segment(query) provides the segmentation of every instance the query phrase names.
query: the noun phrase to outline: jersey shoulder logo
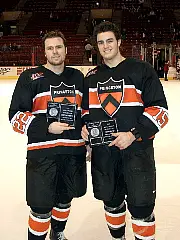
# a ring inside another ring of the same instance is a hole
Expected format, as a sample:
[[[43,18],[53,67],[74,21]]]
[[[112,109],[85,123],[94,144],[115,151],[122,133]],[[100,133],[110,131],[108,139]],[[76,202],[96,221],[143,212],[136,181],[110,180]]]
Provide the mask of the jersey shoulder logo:
[[[50,85],[51,100],[54,102],[66,103],[70,103],[75,104],[76,99],[75,86],[75,85],[70,86],[65,84],[62,81],[59,86],[54,86]]]
[[[102,83],[100,82],[97,83],[97,91],[99,100],[101,104],[103,110],[111,117],[119,110],[121,102],[122,102],[124,95],[124,79],[123,79],[116,81],[111,77],[107,81]]]
[[[36,72],[38,73],[34,73],[31,75],[31,79],[34,80],[44,77],[44,76],[43,72]]]
[[[97,67],[93,69],[92,69],[87,73],[86,77],[88,77],[92,75],[96,74],[97,70],[98,72],[98,67]]]

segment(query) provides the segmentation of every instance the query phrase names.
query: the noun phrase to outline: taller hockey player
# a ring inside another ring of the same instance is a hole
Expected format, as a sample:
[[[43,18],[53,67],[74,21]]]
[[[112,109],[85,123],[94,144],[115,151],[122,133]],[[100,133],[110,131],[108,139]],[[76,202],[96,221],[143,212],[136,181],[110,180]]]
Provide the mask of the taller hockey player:
[[[21,74],[17,82],[12,99],[9,111],[9,119],[15,132],[28,135],[26,178],[26,195],[27,203],[31,209],[29,219],[28,240],[45,240],[50,223],[51,222],[50,240],[62,240],[66,239],[63,232],[70,212],[71,200],[75,197],[79,197],[84,195],[86,191],[86,150],[84,142],[81,136],[82,123],[81,122],[81,106],[83,87],[83,74],[78,70],[65,66],[64,62],[66,55],[66,40],[61,32],[57,31],[53,31],[46,34],[43,40],[47,62],[46,64],[26,71]],[[54,118],[59,111],[58,107],[61,102],[66,107],[72,104],[76,107],[76,111],[71,112],[71,118],[67,113],[61,117],[70,120],[75,112],[75,127],[73,127],[63,121]],[[49,109],[49,114],[47,114],[48,102],[55,106]]]
[[[83,140],[89,140],[88,135],[91,136],[93,144],[92,149],[92,177],[94,196],[104,202],[105,215],[108,226],[113,239],[125,239],[125,226],[126,204],[132,217],[132,226],[135,238],[139,240],[155,240],[155,218],[153,212],[155,204],[156,192],[156,173],[154,157],[153,140],[156,133],[168,123],[167,104],[162,86],[152,66],[146,62],[129,58],[124,58],[120,52],[120,47],[121,43],[119,30],[115,24],[108,22],[103,22],[94,29],[94,36],[100,53],[104,60],[104,64],[90,71],[85,79],[85,88],[83,98],[83,111],[84,121],[90,122],[91,127],[95,121],[97,127],[103,121],[116,120],[118,131],[111,135],[115,138],[108,144],[102,144],[103,134],[108,134],[108,124],[104,132],[98,127],[90,129],[94,131],[87,132],[87,126],[83,126],[82,133]],[[97,141],[99,145],[96,145]]]

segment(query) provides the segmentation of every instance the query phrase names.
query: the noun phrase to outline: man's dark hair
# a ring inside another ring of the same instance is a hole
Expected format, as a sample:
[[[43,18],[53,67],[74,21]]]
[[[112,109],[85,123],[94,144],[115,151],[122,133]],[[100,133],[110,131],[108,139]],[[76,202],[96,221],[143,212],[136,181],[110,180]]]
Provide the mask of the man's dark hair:
[[[118,27],[118,26],[111,22],[107,21],[103,22],[100,23],[100,24],[95,27],[93,34],[94,41],[97,42],[97,35],[100,33],[105,32],[109,32],[107,31],[113,32],[116,38],[116,40],[117,40],[121,39],[121,35],[120,30]]]
[[[45,47],[45,41],[46,39],[55,38],[59,37],[62,38],[63,42],[66,48],[67,44],[67,42],[65,37],[63,33],[61,31],[57,30],[54,31],[51,31],[45,34],[43,38],[42,39],[43,47]]]

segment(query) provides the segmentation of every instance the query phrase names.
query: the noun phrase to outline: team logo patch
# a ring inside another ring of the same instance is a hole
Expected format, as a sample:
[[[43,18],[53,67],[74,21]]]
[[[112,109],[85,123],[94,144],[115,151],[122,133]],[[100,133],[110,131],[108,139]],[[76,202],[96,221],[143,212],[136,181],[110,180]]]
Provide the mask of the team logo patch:
[[[112,76],[110,79],[103,83],[98,82],[97,87],[98,97],[102,107],[105,112],[111,117],[117,112],[123,99],[124,93],[124,79],[122,79],[118,81],[113,80]]]
[[[41,72],[36,73],[32,74],[31,79],[34,80],[44,77],[44,74]]]
[[[67,103],[70,103],[75,104],[76,99],[75,96],[76,98],[75,89],[75,85],[71,86],[69,86],[65,84],[62,81],[61,84],[58,86],[52,86],[51,84],[50,89],[50,90],[52,101],[56,102],[65,103],[63,104]]]

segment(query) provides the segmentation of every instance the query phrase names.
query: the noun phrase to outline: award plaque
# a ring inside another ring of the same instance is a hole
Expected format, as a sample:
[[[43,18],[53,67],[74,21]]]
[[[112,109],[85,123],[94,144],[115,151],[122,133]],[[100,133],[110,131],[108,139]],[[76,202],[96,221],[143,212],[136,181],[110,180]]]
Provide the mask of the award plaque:
[[[56,121],[64,123],[66,123],[70,126],[75,127],[75,122],[77,110],[77,105],[75,104],[65,104],[57,102],[48,102],[47,109],[46,118],[47,116],[47,121],[52,121],[50,122]]]
[[[91,147],[96,145],[109,144],[112,140],[113,142],[114,138],[111,134],[111,133],[115,133],[118,131],[117,128],[117,124],[115,119],[113,119],[111,120],[103,121],[91,122],[87,124],[87,128],[89,133],[89,139],[90,145]]]
[[[58,102],[48,102],[47,105],[47,111],[46,115],[48,123],[50,121],[59,121],[60,111],[60,107]]]
[[[70,126],[73,127],[75,127],[75,122],[77,110],[77,105],[75,104],[64,104],[60,103],[60,113],[59,122],[66,123]]]

